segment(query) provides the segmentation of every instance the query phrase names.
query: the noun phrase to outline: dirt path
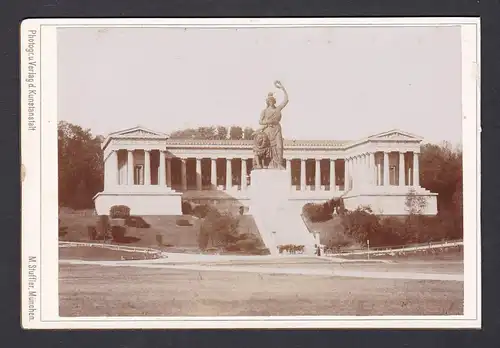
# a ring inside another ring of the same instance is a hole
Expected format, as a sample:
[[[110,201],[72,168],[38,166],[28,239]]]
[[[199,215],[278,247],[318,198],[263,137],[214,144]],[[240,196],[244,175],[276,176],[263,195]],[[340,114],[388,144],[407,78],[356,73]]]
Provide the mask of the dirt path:
[[[302,275],[334,277],[346,277],[380,279],[430,280],[445,281],[456,281],[463,282],[464,278],[462,273],[449,273],[423,272],[392,270],[386,267],[383,271],[375,270],[366,270],[360,269],[336,267],[329,268],[308,268],[300,267],[300,263],[293,267],[282,267],[278,264],[264,265],[260,264],[250,265],[219,264],[183,263],[177,264],[167,259],[162,262],[157,260],[153,262],[148,260],[134,261],[94,261],[72,260],[60,260],[60,264],[85,265],[92,265],[114,267],[131,267],[199,271],[240,272],[266,274]]]

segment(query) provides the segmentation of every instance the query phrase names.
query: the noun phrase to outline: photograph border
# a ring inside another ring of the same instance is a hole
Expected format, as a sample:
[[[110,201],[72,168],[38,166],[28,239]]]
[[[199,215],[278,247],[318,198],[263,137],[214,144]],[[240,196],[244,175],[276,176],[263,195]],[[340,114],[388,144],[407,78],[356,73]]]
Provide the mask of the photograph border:
[[[201,328],[481,328],[481,279],[480,188],[480,22],[478,18],[422,18],[332,18],[312,19],[305,18],[281,19],[117,19],[29,19],[22,22],[21,33],[21,162],[25,169],[25,177],[22,184],[22,324],[24,328],[69,328],[73,329],[96,328],[176,328],[180,329]],[[462,26],[462,116],[464,207],[464,316],[305,316],[283,317],[104,317],[58,318],[58,243],[57,228],[58,224],[57,163],[57,27],[118,27],[227,28],[322,27],[410,26]]]

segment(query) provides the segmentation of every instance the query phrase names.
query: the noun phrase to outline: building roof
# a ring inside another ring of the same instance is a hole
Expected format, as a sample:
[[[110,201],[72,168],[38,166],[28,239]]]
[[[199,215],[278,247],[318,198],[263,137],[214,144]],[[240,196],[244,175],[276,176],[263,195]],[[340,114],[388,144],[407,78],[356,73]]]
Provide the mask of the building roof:
[[[165,146],[194,148],[200,146],[207,147],[249,148],[253,145],[253,140],[220,140],[198,139],[172,139],[165,133],[157,132],[141,126],[134,127],[110,133],[103,142],[102,146],[103,150],[112,139],[156,139],[161,141],[165,141]],[[317,148],[325,148],[329,149],[336,148],[341,149],[350,147],[370,141],[401,141],[420,142],[424,139],[416,135],[396,129],[372,135],[358,140],[312,140],[284,139],[284,148],[302,147]]]
[[[236,147],[240,146],[244,147],[253,146],[253,140],[215,140],[193,139],[168,139],[166,143],[168,145],[175,145],[182,146],[186,145],[193,146],[225,146]],[[344,146],[352,141],[321,140],[294,140],[284,139],[284,146],[290,146],[288,147],[299,146],[324,147],[329,147]]]

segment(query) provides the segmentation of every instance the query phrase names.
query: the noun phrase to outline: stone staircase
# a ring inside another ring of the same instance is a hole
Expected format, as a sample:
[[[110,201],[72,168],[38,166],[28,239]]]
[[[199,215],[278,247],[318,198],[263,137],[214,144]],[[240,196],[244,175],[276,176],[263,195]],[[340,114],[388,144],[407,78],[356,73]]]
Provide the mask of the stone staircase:
[[[274,212],[268,211],[264,211],[257,209],[253,209],[252,213],[261,236],[264,243],[273,255],[278,254],[278,245],[304,245],[304,254],[313,255],[316,250],[315,246],[316,242],[313,233],[310,232],[300,215],[294,210],[285,208]]]
[[[314,254],[315,248],[315,240],[314,235],[310,233],[299,212],[291,201],[290,188],[287,181],[288,177],[286,171],[276,170],[268,170],[264,171],[252,171],[252,182],[254,185],[250,193],[250,213],[253,215],[263,241],[273,255],[278,254],[278,245],[303,245],[305,254]]]

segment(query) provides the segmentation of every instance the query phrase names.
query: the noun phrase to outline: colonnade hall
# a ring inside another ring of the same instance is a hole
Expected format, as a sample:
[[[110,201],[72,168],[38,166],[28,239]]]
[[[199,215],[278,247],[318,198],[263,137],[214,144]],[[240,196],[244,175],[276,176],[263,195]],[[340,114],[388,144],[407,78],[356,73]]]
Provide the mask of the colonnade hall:
[[[248,198],[248,190],[252,187],[251,176],[253,161],[253,140],[216,140],[172,139],[166,134],[138,126],[109,134],[103,143],[104,161],[104,190],[95,196],[96,208],[99,214],[105,212],[111,205],[122,204],[127,205],[138,214],[159,214],[180,213],[180,207],[174,207],[183,195],[194,197],[223,197],[240,200],[243,205]],[[379,214],[404,215],[404,201],[410,189],[418,195],[424,195],[428,201],[425,214],[437,214],[436,195],[421,187],[419,181],[419,159],[422,137],[400,130],[391,130],[361,139],[348,141],[284,139],[284,162],[291,198],[297,201],[297,207],[309,202],[319,202],[343,195],[346,206],[369,205]]]

